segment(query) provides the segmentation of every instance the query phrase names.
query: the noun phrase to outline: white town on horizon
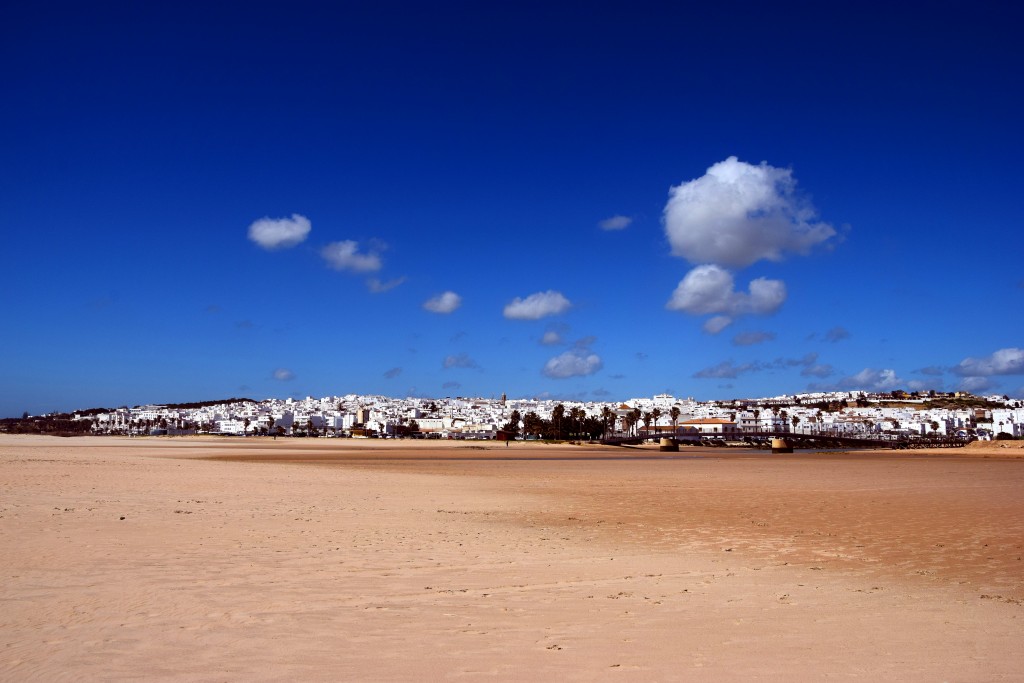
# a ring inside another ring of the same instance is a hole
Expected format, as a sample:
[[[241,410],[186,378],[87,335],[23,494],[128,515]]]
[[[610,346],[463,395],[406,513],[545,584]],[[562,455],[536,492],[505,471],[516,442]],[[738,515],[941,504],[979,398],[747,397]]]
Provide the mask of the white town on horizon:
[[[92,434],[163,434],[270,435],[388,438],[415,432],[420,438],[475,439],[506,438],[502,431],[516,411],[521,419],[532,413],[545,421],[564,411],[565,418],[593,418],[607,424],[607,434],[656,433],[687,434],[722,439],[758,432],[824,432],[853,436],[878,434],[989,439],[1002,433],[1024,438],[1024,402],[999,395],[977,397],[964,393],[906,392],[872,393],[848,391],[787,395],[756,399],[701,401],[664,394],[618,402],[582,402],[568,400],[446,397],[434,399],[418,397],[395,398],[373,395],[358,395],[234,401],[192,408],[152,405],[73,413],[73,420],[92,420]],[[965,399],[985,406],[929,407],[929,401]],[[536,439],[519,421],[519,438]]]

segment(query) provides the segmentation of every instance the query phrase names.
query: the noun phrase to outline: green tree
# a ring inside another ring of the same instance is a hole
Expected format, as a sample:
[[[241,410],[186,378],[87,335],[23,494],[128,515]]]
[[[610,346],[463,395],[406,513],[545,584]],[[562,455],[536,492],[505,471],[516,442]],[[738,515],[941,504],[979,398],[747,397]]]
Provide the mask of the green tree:
[[[552,409],[552,420],[554,427],[556,438],[560,440],[561,436],[562,422],[565,415],[565,407],[560,402]]]
[[[578,407],[574,407],[570,409],[569,414],[573,427],[573,434],[578,438],[580,431],[580,426],[582,421],[585,416],[585,411]]]
[[[607,433],[609,429],[609,423],[611,427],[614,431],[615,412],[608,406],[604,406],[601,411],[602,424],[603,424],[602,436],[607,437]]]
[[[681,410],[676,406],[672,406],[669,412],[673,428],[673,432],[675,432],[677,427],[677,423],[679,418],[681,414]]]
[[[652,417],[652,421],[655,427],[655,430],[657,430],[657,425],[658,421],[662,414],[662,412],[659,408],[655,407],[651,412]]]
[[[507,422],[502,427],[502,431],[511,434],[513,438],[518,437],[520,428],[519,426],[522,419],[520,412],[517,410],[513,410]]]

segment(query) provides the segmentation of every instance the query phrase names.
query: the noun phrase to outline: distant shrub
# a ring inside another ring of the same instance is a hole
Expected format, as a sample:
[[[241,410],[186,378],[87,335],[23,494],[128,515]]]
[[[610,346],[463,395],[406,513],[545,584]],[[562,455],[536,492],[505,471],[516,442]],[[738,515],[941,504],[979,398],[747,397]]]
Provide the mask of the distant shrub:
[[[1000,441],[1009,440],[1017,440],[1018,437],[1016,437],[1009,433],[1005,432],[1000,432],[993,438]]]

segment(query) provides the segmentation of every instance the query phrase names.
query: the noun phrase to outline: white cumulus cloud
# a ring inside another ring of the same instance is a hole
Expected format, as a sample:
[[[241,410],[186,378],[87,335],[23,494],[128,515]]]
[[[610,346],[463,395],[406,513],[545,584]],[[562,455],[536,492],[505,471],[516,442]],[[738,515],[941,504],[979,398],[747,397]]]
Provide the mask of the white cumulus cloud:
[[[599,222],[598,224],[601,229],[607,231],[613,231],[625,229],[627,227],[633,222],[633,218],[621,215],[615,215]]]
[[[907,383],[897,375],[894,369],[879,369],[865,368],[860,372],[850,377],[845,378],[840,381],[840,386],[852,389],[865,389],[871,391],[883,392],[901,388]]]
[[[804,255],[813,247],[829,240],[837,232],[829,224],[815,221],[816,213],[811,205],[797,196],[791,170],[773,167],[764,162],[754,165],[730,157],[709,168],[704,176],[670,188],[668,201],[664,209],[664,226],[673,253],[695,264],[710,263],[742,268],[760,260],[779,261],[787,251]]]
[[[559,292],[552,290],[535,293],[523,299],[517,297],[504,308],[504,316],[509,319],[534,320],[553,315],[559,314],[567,310],[571,305],[570,301]]]
[[[379,256],[374,253],[363,254],[359,252],[359,246],[357,242],[350,240],[346,240],[328,244],[322,248],[321,255],[333,269],[357,272],[373,272],[381,269],[381,261]]]
[[[462,299],[459,295],[451,291],[446,291],[441,294],[433,297],[429,299],[423,304],[423,308],[431,312],[442,314],[446,314],[451,313],[461,306]]]
[[[548,377],[558,379],[590,375],[600,370],[603,364],[600,357],[585,347],[576,347],[548,360],[543,370],[543,374]]]
[[[265,217],[254,222],[248,228],[248,238],[264,249],[273,250],[295,246],[305,240],[311,229],[311,222],[306,217],[299,214],[292,214],[291,218],[272,219]]]
[[[705,326],[706,330],[713,333],[721,330],[736,316],[747,314],[769,314],[775,312],[786,299],[787,293],[785,285],[782,281],[759,278],[752,281],[747,293],[736,291],[732,274],[717,265],[702,265],[692,269],[677,286],[666,306],[669,310],[677,310],[696,315],[719,314],[720,319]]]

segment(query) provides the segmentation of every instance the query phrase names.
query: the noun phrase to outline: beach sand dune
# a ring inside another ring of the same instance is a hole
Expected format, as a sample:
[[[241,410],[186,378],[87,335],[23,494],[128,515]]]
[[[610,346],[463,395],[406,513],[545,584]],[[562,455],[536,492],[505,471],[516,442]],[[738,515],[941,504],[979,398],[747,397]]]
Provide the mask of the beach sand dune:
[[[621,680],[844,678],[867,680],[1019,680],[1024,664],[1020,638],[1024,606],[1024,461],[1005,457],[964,457],[967,452],[773,455],[718,449],[692,449],[667,457],[655,449],[529,444],[269,439],[0,437],[0,680]]]

